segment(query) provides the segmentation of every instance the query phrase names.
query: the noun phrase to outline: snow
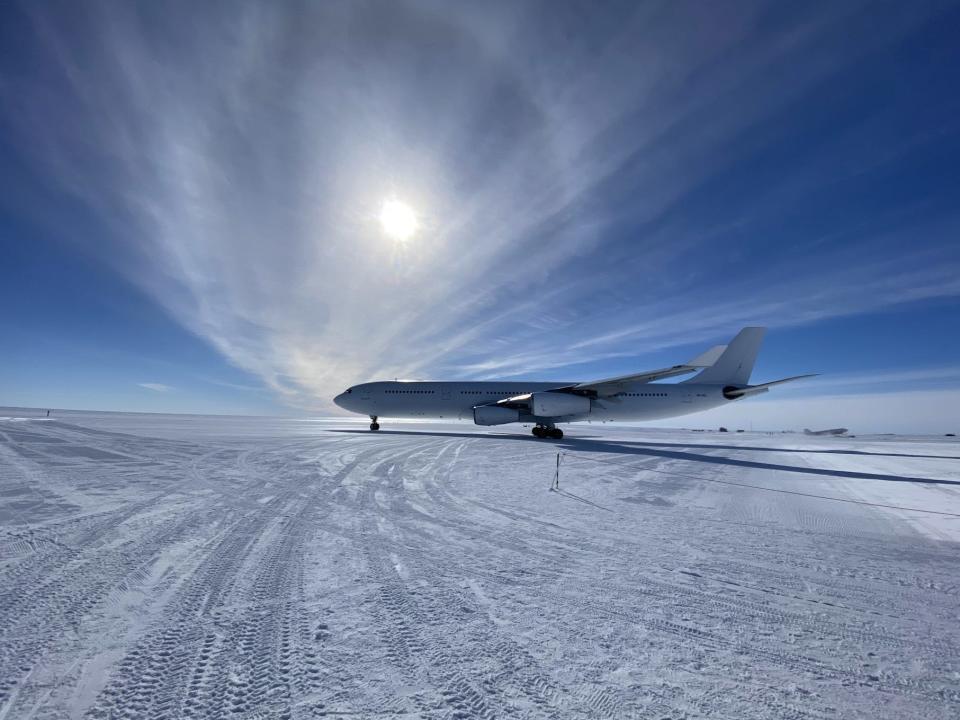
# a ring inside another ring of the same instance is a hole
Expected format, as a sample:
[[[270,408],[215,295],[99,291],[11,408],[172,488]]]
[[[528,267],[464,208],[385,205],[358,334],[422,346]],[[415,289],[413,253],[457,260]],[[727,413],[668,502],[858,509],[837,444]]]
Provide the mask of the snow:
[[[955,718],[960,712],[960,443],[951,437],[813,438],[794,434],[720,433],[589,425],[571,426],[564,441],[535,440],[520,426],[486,429],[463,424],[389,423],[376,435],[356,421],[138,415],[55,411],[49,421],[36,412],[0,408],[0,718],[374,717]],[[550,492],[558,452],[563,453],[559,491]]]

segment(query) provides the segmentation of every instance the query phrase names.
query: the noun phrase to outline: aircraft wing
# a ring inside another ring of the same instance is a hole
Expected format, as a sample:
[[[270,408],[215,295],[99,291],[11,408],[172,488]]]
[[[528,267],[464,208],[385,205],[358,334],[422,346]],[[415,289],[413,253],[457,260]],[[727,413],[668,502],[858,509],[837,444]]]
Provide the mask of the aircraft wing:
[[[623,391],[627,385],[635,383],[647,383],[662,379],[691,373],[704,368],[712,366],[726,349],[726,345],[718,345],[685,363],[667,368],[598,380],[556,389],[564,391],[606,397],[612,396]]]

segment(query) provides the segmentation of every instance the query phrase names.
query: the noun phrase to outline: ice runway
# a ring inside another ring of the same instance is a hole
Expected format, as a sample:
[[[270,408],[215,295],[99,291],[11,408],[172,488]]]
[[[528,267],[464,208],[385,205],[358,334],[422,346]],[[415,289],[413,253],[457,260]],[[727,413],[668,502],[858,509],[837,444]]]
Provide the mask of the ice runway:
[[[956,718],[960,713],[960,442],[935,438],[813,438],[800,435],[726,434],[571,425],[564,441],[535,440],[519,427],[491,431],[467,425],[389,424],[376,435],[353,423],[56,412],[51,421],[0,408],[0,718],[255,718],[358,717]],[[559,492],[549,492],[558,451],[564,452]]]

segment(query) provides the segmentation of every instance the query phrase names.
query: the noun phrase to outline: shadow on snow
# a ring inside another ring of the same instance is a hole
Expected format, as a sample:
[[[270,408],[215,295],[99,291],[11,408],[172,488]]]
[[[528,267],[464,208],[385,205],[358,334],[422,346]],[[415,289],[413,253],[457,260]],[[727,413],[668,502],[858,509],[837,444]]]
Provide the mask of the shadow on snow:
[[[379,430],[377,435],[404,436],[420,436],[484,440],[489,439],[510,440],[521,442],[549,443],[570,452],[604,453],[638,457],[653,457],[737,467],[743,467],[804,474],[865,480],[960,486],[960,480],[941,479],[808,467],[712,455],[669,448],[722,449],[774,452],[838,452],[833,450],[823,451],[783,450],[775,448],[762,448],[721,445],[640,442],[566,437],[558,442],[521,435],[413,430]],[[333,432],[373,435],[370,431],[342,429]],[[883,455],[876,453],[850,451],[850,454]],[[928,456],[902,455],[906,457],[924,457]]]

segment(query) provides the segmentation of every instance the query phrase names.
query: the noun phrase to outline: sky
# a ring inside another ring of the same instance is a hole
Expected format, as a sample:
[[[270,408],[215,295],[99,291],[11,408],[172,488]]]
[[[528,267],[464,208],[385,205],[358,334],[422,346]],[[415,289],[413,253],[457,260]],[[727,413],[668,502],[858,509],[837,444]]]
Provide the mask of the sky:
[[[771,428],[858,423],[864,431],[923,432],[960,431],[960,116],[960,4],[942,2],[408,2],[50,2],[0,5],[0,405],[132,411],[274,414],[334,414],[331,396],[358,382],[384,378],[588,380],[675,364],[729,338],[745,324],[770,327],[753,379],[760,381],[813,371],[820,377],[758,399],[748,414]],[[379,216],[385,201],[401,201],[416,214],[417,230],[403,241],[384,232]]]

